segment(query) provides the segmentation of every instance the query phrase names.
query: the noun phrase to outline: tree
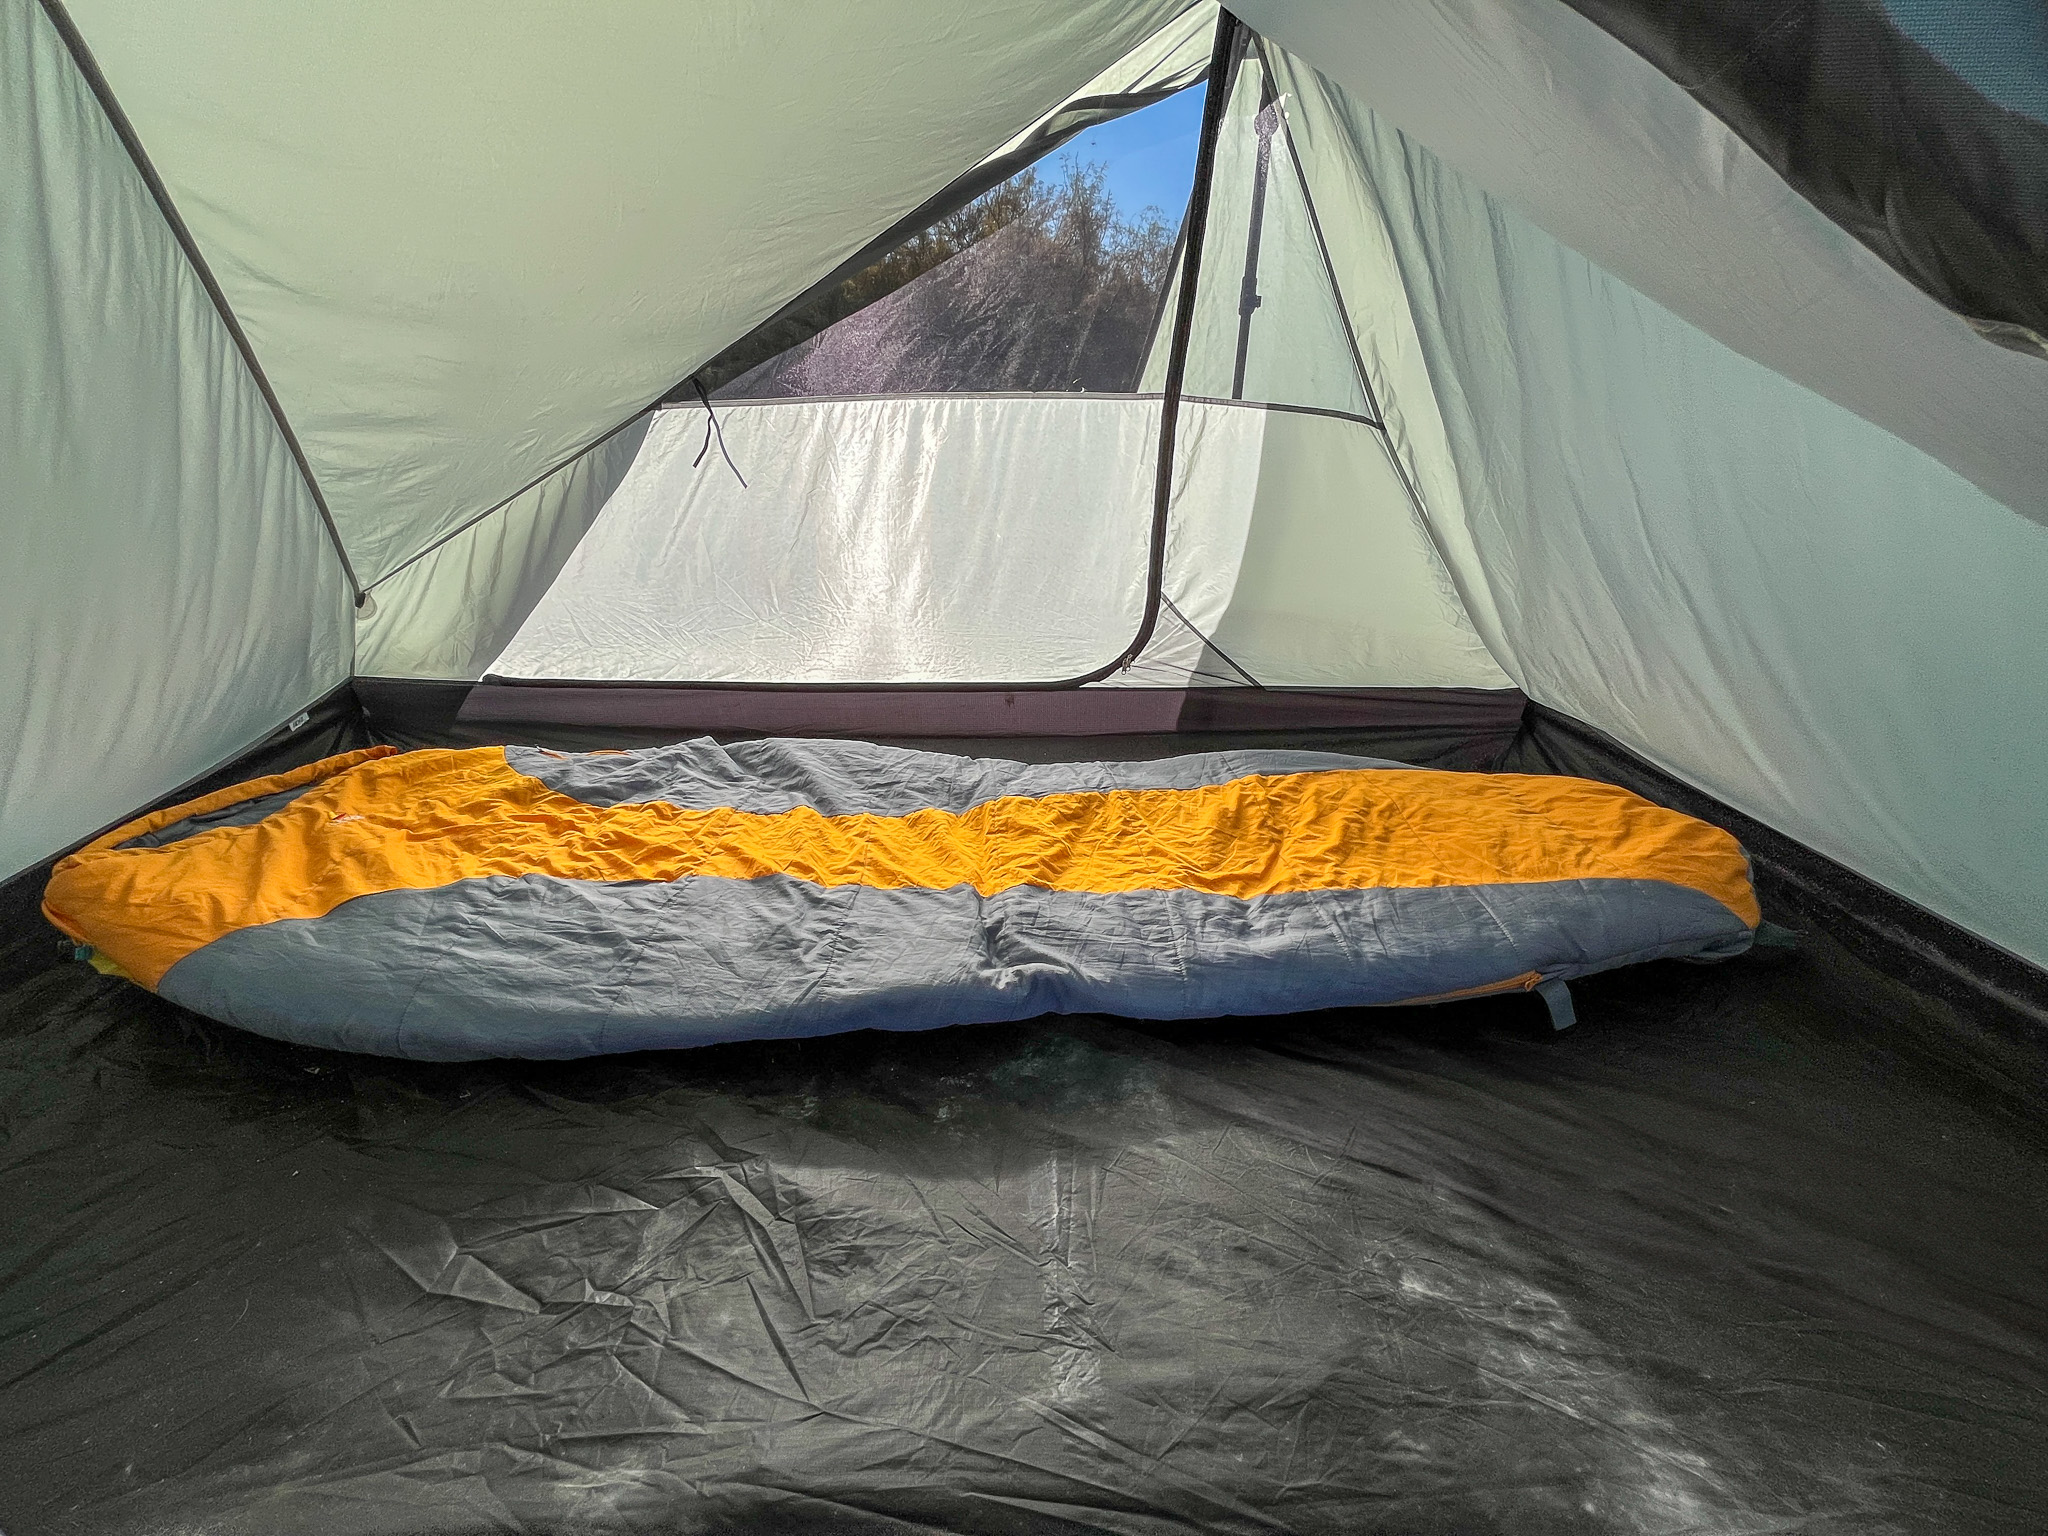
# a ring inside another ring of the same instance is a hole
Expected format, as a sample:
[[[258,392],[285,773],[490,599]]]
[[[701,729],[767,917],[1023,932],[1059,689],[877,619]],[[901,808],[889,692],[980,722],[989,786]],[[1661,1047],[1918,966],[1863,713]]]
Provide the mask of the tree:
[[[842,285],[833,305],[840,315],[833,324],[732,382],[720,393],[744,397],[944,391],[1127,391],[1135,387],[1173,262],[1174,229],[1157,207],[1127,218],[1109,191],[1105,166],[1069,155],[1055,162],[1050,176],[1032,167],[927,229]]]

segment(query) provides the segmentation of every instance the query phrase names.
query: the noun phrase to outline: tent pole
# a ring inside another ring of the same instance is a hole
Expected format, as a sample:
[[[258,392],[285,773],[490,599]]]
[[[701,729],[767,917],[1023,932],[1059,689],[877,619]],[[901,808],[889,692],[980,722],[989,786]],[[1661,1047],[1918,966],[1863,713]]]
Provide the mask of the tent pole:
[[[1074,683],[1085,683],[1128,668],[1146,648],[1155,632],[1162,606],[1165,554],[1175,465],[1176,427],[1191,339],[1218,140],[1233,68],[1247,34],[1241,22],[1227,9],[1220,9],[1210,66],[1190,199],[1183,225],[1184,241],[1179,296],[1164,382],[1145,605],[1140,625],[1132,642],[1116,660]]]
[[[1239,320],[1231,394],[1233,400],[1243,400],[1253,317],[1263,300],[1258,290],[1259,259],[1277,113],[1273,109],[1276,98],[1271,72],[1265,66],[1261,52],[1261,108],[1255,123],[1257,152],[1243,276],[1240,289]]]

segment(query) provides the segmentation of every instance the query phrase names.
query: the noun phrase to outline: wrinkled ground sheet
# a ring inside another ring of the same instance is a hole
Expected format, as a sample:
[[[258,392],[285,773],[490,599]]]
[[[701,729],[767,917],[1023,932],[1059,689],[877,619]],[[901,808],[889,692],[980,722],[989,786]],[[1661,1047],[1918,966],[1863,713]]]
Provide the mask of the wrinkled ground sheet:
[[[1534,999],[1187,1025],[1076,1018],[565,1063],[422,1065],[294,1049],[213,1025],[76,966],[43,974],[0,997],[0,1531],[38,1533],[900,1531],[1335,1532],[2036,1532],[2048,1528],[2048,1096],[2038,1055],[1949,1015],[1814,937],[1801,949],[1704,968],[1665,962],[1579,984],[1580,1027],[1553,1037]]]

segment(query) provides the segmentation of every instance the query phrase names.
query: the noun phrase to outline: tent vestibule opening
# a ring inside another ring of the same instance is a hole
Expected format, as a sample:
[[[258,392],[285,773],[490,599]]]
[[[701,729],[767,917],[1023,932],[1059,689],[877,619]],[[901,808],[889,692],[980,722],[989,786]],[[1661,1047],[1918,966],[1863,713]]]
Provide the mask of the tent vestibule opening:
[[[1241,29],[1225,40],[1212,93],[1213,142],[1180,230],[1131,226],[1104,197],[1102,168],[1034,165],[947,217],[890,258],[923,269],[845,317],[723,385],[715,399],[658,411],[634,462],[555,581],[490,667],[476,710],[509,724],[522,704],[503,684],[629,684],[1038,688],[1074,678],[1100,689],[1376,690],[1384,713],[1389,690],[1511,690],[1470,623],[1413,489],[1388,443],[1266,61]],[[1171,414],[1172,476],[1160,550],[1153,550],[1155,458]],[[1184,304],[1181,273],[1193,244],[1203,273]],[[1111,667],[1149,619],[1152,633],[1138,653]],[[714,435],[744,476],[706,449]],[[1170,377],[1177,328],[1184,376]],[[560,704],[525,695],[543,716]]]

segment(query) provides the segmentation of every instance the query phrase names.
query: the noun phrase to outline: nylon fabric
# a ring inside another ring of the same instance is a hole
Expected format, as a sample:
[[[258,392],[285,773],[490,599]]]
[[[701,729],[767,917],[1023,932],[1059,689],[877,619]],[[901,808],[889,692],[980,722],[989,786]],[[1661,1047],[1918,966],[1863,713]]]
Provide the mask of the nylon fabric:
[[[1264,426],[1241,556],[1229,572],[1229,594],[1205,630],[1215,646],[1266,686],[1350,686],[1361,685],[1509,687],[1510,680],[1480,637],[1459,590],[1419,516],[1379,431],[1354,421],[1277,411],[1259,414]],[[1184,584],[1199,591],[1205,578],[1191,568]]]
[[[2035,771],[2048,691],[2038,591],[2048,587],[2048,529],[1997,504],[1917,448],[1736,353],[1570,250],[1327,79],[1278,55],[1300,107],[1292,120],[1334,247],[1346,251],[1345,292],[1371,296],[1354,310],[1373,365],[1389,373],[1388,413],[1476,628],[1529,697],[1607,732],[1647,759],[1886,887],[2037,964],[2048,959],[2048,806]]]
[[[1572,4],[1679,80],[1824,213],[1932,297],[1968,319],[1974,330],[1996,342],[2048,359],[2048,287],[2041,260],[2048,251],[2048,13],[2034,0],[1818,0],[1794,12],[1770,0],[1569,0]]]
[[[0,5],[0,658],[0,878],[25,868],[237,755],[350,674],[349,588],[301,475],[233,341],[57,31],[34,0],[4,0]]]
[[[1274,1014],[1337,1006],[1380,1006],[1531,989],[1539,982],[1675,954],[1736,953],[1749,932],[1713,897],[1664,881],[1595,879],[1484,886],[1276,893],[1246,900],[1187,889],[1091,893],[1017,885],[986,896],[965,885],[941,889],[832,885],[772,874],[741,880],[706,875],[671,883],[570,881],[535,875],[476,878],[433,890],[384,891],[360,897],[319,918],[281,920],[229,933],[178,961],[158,984],[167,1000],[244,1029],[309,1045],[440,1061],[512,1056],[559,1058],[870,1030],[913,1031],[1096,1011],[1161,1020]]]
[[[1061,681],[1110,663],[1135,635],[1143,613],[1158,402],[1060,397],[1022,399],[961,396],[878,400],[719,402],[720,424],[745,486],[716,452],[698,461],[705,425],[701,409],[658,412],[627,478],[490,672],[520,678],[766,682]]]
[[[504,507],[376,586],[375,613],[357,624],[358,675],[475,680],[482,676],[544,595],[630,469],[645,438],[649,418],[642,418]]]
[[[1131,397],[950,396],[720,403],[722,427],[746,485],[714,453],[697,462],[705,428],[701,411],[659,412],[635,463],[562,572],[489,671],[513,679],[776,682],[1046,682],[1081,675],[1108,662],[1135,634],[1142,612],[1159,402]],[[1162,589],[1186,620],[1167,622],[1139,661],[1101,681],[1110,688],[1243,680],[1206,654],[1208,637],[1228,633],[1228,648],[1264,685],[1506,687],[1508,679],[1488,653],[1371,429],[1343,420],[1212,402],[1183,402]]]
[[[481,0],[368,0],[325,20],[255,0],[206,0],[165,10],[81,0],[69,7],[241,319],[308,454],[361,577],[368,583],[617,425],[1187,9],[1185,0],[818,0],[796,22],[780,7],[637,4],[508,8]]]
[[[1314,233],[1283,119],[1291,107],[1275,83],[1268,105],[1268,71],[1256,52],[1248,52],[1235,77],[1219,138],[1205,249],[1184,385],[1189,395],[1292,404],[1371,418],[1374,409],[1364,393],[1340,309]],[[1163,389],[1169,351],[1167,340],[1179,290],[1177,269],[1141,377],[1141,389]],[[1240,342],[1244,344],[1243,377],[1237,375]]]
[[[1000,160],[1043,134],[1061,132],[1063,120],[1072,117],[1076,103],[1092,98],[1184,89],[1200,82],[1207,72],[1220,7],[1212,0],[1197,0],[1171,22],[1078,89],[1066,102],[1011,138],[982,163]]]
[[[1647,59],[1560,0],[1374,0],[1366,26],[1355,0],[1246,0],[1235,9],[1247,23],[1501,204],[1721,344],[1912,444],[2023,517],[2048,523],[2048,367],[1988,342],[1799,195],[1729,127]],[[1967,527],[1975,517],[1948,493],[1929,495],[1925,517]],[[1493,289],[1448,286],[1436,298],[1446,306],[1488,303]],[[1512,260],[1531,277],[1547,271],[1543,254],[1517,248]],[[1715,459],[1739,456],[1745,437],[1716,433]],[[1332,194],[1319,180],[1313,194],[1327,221]]]
[[[632,752],[571,753],[516,746],[504,748],[509,768],[585,805],[601,807],[653,803],[691,810],[730,808],[771,817],[802,806],[832,817],[863,815],[899,817],[930,808],[961,815],[978,805],[1003,797],[1209,787],[1256,775],[1302,774],[1325,770],[1404,767],[1402,763],[1335,752],[1273,749],[1195,753],[1152,759],[1029,763],[839,740],[771,739],[725,743],[703,738]]]
[[[151,987],[184,956],[239,928],[323,915],[360,896],[502,875],[604,882],[788,876],[822,886],[971,890],[985,897],[1017,887],[1096,893],[1181,889],[1242,899],[1282,892],[1587,880],[1661,880],[1702,890],[1752,928],[1758,918],[1744,854],[1727,834],[1608,786],[1563,778],[1472,775],[1396,768],[1257,775],[1196,787],[996,796],[963,810],[827,816],[804,804],[768,816],[726,807],[690,810],[655,801],[595,807],[558,793],[512,769],[501,748],[337,760],[333,776],[257,826],[220,828],[158,849],[93,846],[57,866],[44,903],[51,920]],[[138,823],[120,842],[155,829]],[[262,794],[292,785],[264,780]]]
[[[1229,686],[1252,681],[1264,687],[1508,687],[1511,683],[1482,642],[1378,435],[1369,426],[1329,416],[1253,408],[1214,400],[1182,401],[1178,419],[1175,486],[1161,587],[1172,603],[1143,654],[1130,666],[1090,686]]]

